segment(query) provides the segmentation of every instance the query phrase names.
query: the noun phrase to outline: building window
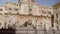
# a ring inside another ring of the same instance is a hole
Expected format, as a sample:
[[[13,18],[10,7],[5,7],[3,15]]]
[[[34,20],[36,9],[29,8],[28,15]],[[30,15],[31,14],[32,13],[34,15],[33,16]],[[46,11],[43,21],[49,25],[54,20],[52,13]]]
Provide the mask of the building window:
[[[18,4],[17,5],[18,7]]]
[[[29,11],[32,11],[32,5],[29,5]]]
[[[1,27],[1,22],[0,25]]]
[[[51,26],[54,27],[54,15],[52,15],[51,20]]]
[[[48,14],[51,14],[51,12],[48,12]]]
[[[45,8],[44,7],[44,9],[45,9]]]
[[[12,8],[9,8],[9,10],[12,10]]]
[[[31,13],[32,9],[32,5],[28,5],[29,9],[29,15],[32,15],[32,11]]]
[[[34,0],[31,1],[36,2]]]
[[[9,24],[11,22],[9,19]]]
[[[29,12],[30,11],[33,9],[29,8]]]
[[[0,11],[2,11],[4,10],[0,8]]]
[[[50,9],[51,11],[51,8]]]
[[[45,14],[47,14],[45,13],[47,12],[42,10],[42,13]]]
[[[18,11],[20,9],[14,8],[15,11]]]
[[[42,24],[42,23],[43,22],[39,23]]]
[[[56,14],[56,18],[58,19],[58,14]],[[56,21],[57,23],[58,25],[58,20]]]

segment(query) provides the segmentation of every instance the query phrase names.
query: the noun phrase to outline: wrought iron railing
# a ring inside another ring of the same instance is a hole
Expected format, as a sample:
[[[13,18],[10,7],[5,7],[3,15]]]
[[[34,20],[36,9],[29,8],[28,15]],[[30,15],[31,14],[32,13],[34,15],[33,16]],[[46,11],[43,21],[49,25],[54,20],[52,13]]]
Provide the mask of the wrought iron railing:
[[[26,29],[20,29],[14,30],[10,29],[12,30],[5,29],[1,30],[0,28],[0,34],[60,34],[60,30],[38,30]]]

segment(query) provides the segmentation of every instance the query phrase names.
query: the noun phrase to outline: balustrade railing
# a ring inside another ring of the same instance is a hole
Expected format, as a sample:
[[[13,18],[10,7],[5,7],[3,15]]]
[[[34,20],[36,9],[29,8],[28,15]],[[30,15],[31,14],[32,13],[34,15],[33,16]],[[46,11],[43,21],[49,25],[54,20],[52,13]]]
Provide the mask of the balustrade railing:
[[[60,30],[39,30],[27,29],[16,29],[18,30],[14,29],[0,29],[0,34],[56,34],[60,34]],[[36,32],[37,32],[38,33],[36,33]]]

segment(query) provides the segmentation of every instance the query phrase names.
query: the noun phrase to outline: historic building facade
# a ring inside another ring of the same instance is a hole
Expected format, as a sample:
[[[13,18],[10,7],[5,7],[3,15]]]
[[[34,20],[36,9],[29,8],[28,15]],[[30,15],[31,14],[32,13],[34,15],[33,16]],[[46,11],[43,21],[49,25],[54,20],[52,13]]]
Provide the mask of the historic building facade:
[[[54,21],[56,24],[57,30],[60,30],[60,2],[57,3],[53,5],[55,11],[54,14],[55,18],[54,16],[55,20],[54,18],[55,21]]]
[[[56,29],[54,23],[53,25],[54,21],[54,18],[52,16],[54,15],[54,11],[52,7],[44,6],[40,5],[34,2],[36,1],[32,0],[19,0],[18,3],[9,2],[5,2],[7,3],[3,6],[0,6],[0,29],[3,28],[9,29],[8,28],[10,27],[18,29],[23,28],[28,28],[26,27],[33,29],[37,28],[38,29],[42,30],[46,28],[46,30],[51,30],[53,26],[55,30]]]

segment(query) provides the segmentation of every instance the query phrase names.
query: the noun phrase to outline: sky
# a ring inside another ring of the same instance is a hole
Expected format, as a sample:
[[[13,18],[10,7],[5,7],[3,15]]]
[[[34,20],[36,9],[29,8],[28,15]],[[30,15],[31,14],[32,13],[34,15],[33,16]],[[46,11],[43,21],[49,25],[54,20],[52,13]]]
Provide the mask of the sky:
[[[51,6],[56,3],[60,1],[60,0],[35,0],[35,2],[40,4],[45,5]],[[3,5],[7,0],[0,0],[0,5]],[[9,0],[11,2],[18,2],[18,0]]]

